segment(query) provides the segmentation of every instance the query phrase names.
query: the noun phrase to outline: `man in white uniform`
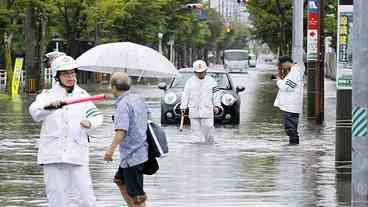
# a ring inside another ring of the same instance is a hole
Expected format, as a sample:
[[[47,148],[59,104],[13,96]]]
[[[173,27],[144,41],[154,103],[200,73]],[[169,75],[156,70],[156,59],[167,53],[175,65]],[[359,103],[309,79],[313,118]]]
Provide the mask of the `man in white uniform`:
[[[277,97],[275,101],[274,106],[279,108],[283,113],[283,120],[284,126],[286,133],[289,137],[289,144],[299,144],[299,135],[298,130],[299,116],[302,112],[303,104],[303,94],[304,84],[303,80],[304,70],[293,62],[291,58],[287,56],[283,56],[279,58],[279,66],[283,74],[288,74],[284,77],[276,76],[274,79],[279,89]]]
[[[30,106],[29,111],[34,120],[38,122],[42,122],[41,132],[39,141],[38,164],[43,166],[45,184],[49,207],[94,207],[96,199],[93,192],[91,179],[88,165],[89,161],[89,138],[88,131],[101,125],[103,117],[94,104],[90,102],[68,105],[61,107],[61,102],[67,99],[89,97],[88,93],[76,84],[76,73],[77,65],[74,59],[68,56],[62,56],[55,59],[52,63],[52,70],[56,74],[55,78],[57,82],[51,89],[43,91]],[[53,110],[45,110],[46,106],[56,108]]]
[[[180,107],[183,114],[189,107],[189,115],[191,126],[192,132],[202,140],[204,139],[207,143],[213,143],[214,141],[213,133],[214,125],[214,111],[216,114],[220,110],[221,104],[220,100],[214,96],[214,92],[217,85],[216,81],[210,76],[205,74],[208,68],[206,63],[202,60],[198,60],[193,63],[193,70],[195,75],[189,79],[186,83],[182,97],[181,105]]]

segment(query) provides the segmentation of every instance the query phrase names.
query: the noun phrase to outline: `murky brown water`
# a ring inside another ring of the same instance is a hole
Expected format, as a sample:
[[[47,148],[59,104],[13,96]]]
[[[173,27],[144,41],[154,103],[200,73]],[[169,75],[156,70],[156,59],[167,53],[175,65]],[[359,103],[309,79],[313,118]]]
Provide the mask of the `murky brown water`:
[[[242,96],[241,121],[240,127],[220,126],[216,129],[216,145],[201,144],[189,137],[189,128],[180,133],[175,126],[166,127],[170,143],[170,152],[169,157],[159,160],[161,169],[157,175],[145,177],[145,188],[149,196],[149,206],[159,207],[168,206],[196,207],[291,206],[350,206],[350,175],[336,172],[334,164],[335,103],[333,83],[327,82],[326,115],[326,124],[321,128],[303,119],[301,129],[301,146],[287,146],[288,139],[283,132],[279,113],[272,105],[276,92],[269,78],[269,71],[251,72],[247,75],[233,74],[235,83],[247,86]],[[28,97],[11,100],[4,96],[0,96],[0,206],[14,207],[47,206],[46,202],[41,170],[36,164],[36,142],[39,131],[39,125],[31,120],[27,110],[33,97]],[[112,132],[111,127],[112,101],[106,101],[98,104],[105,116],[105,124],[93,134],[91,148],[91,168],[95,192],[98,199],[98,206],[105,207],[125,206],[111,179],[119,162],[107,163],[102,160],[104,149],[110,144]],[[134,91],[147,98],[154,120],[159,121],[160,108],[159,99],[161,91],[151,86],[149,87],[136,87]]]

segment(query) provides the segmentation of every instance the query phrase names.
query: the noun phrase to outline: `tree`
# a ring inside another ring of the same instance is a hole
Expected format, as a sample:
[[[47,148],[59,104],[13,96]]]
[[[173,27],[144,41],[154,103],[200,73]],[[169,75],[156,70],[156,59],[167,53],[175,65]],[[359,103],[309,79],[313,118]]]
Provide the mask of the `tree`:
[[[250,18],[254,27],[252,32],[256,38],[261,40],[268,45],[275,54],[279,50],[281,54],[291,54],[292,28],[292,1],[288,0],[253,0],[248,2],[248,9],[250,14],[251,14]]]
[[[155,42],[157,42],[157,34],[160,30],[164,23],[165,17],[161,13],[161,9],[166,1],[139,0],[123,0],[122,15],[118,16],[113,23],[113,27],[114,33],[119,35],[121,40],[126,41],[130,41],[138,43],[151,45]]]
[[[330,33],[332,37],[332,44],[331,46],[336,49],[337,35],[337,11],[338,1],[334,0],[327,0],[327,2],[324,9],[325,13],[324,23],[325,27],[325,31]]]
[[[254,28],[252,32],[255,37],[268,45],[275,54],[279,50],[281,54],[291,54],[292,28],[292,1],[288,0],[252,0],[247,3],[252,22]],[[337,0],[326,0],[324,9],[322,8],[325,17],[323,22],[325,30],[332,34],[335,44],[336,40],[336,26]],[[307,18],[307,10],[305,13],[305,18]]]
[[[88,38],[90,37],[88,27],[88,9],[94,7],[96,0],[54,0],[50,5],[52,13],[52,18],[50,19],[50,23],[53,28],[52,30],[60,33],[65,40],[66,44],[66,53],[74,57],[78,55],[79,49],[79,42],[83,37]]]
[[[7,87],[9,94],[12,83],[13,66],[12,61],[12,55],[16,44],[13,45],[13,41],[16,39],[19,44],[19,31],[21,29],[22,15],[22,7],[14,0],[3,0],[2,4],[0,4],[0,34],[2,38],[1,41],[4,57],[4,61],[5,69],[7,72]]]
[[[47,32],[47,17],[49,5],[50,5],[48,1],[33,0],[23,2],[25,11],[24,26],[25,52],[25,60],[26,78],[31,79],[38,80],[36,87],[32,90],[37,90],[42,88],[43,84],[42,80],[43,80],[42,76],[43,72],[41,71],[42,65],[42,58],[45,54],[47,42],[46,36]]]

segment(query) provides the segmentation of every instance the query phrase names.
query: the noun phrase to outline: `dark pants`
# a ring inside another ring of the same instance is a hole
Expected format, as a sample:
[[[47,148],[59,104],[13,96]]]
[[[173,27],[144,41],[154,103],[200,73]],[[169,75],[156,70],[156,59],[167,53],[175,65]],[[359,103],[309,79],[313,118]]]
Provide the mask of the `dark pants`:
[[[283,112],[283,118],[284,126],[286,133],[289,137],[289,140],[290,144],[299,144],[298,124],[299,120],[299,114],[295,113],[285,112]]]
[[[139,164],[139,165],[131,167],[126,168],[122,168],[120,167],[115,175],[114,180],[114,182],[118,184],[122,184],[126,186],[128,194],[133,198],[141,196],[141,197],[146,195],[143,189],[143,168],[144,164]]]

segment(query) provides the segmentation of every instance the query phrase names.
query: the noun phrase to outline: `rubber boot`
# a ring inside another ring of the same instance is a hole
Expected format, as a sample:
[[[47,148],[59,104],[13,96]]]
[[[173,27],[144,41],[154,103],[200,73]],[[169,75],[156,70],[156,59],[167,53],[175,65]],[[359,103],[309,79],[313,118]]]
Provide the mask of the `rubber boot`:
[[[292,145],[298,145],[299,143],[299,137],[289,137],[289,144]]]

